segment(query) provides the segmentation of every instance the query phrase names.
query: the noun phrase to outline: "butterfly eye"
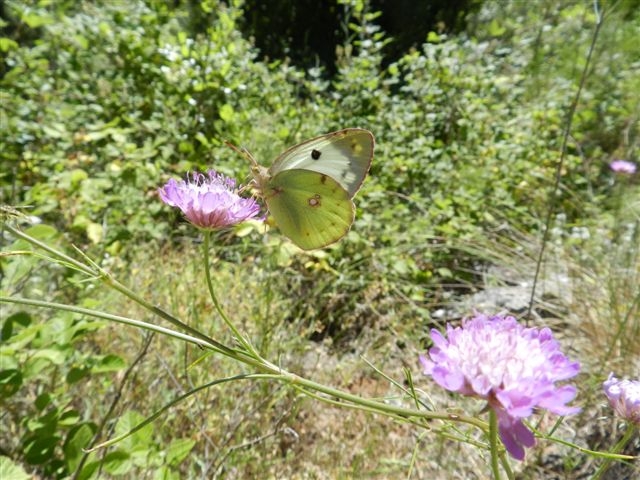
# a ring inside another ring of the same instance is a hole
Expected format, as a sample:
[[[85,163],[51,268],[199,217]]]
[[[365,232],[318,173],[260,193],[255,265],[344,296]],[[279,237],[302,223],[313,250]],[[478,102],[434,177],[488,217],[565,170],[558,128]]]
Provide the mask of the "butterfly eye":
[[[314,148],[311,152],[311,156],[313,160],[317,160],[321,157],[321,153],[319,150],[315,149]]]

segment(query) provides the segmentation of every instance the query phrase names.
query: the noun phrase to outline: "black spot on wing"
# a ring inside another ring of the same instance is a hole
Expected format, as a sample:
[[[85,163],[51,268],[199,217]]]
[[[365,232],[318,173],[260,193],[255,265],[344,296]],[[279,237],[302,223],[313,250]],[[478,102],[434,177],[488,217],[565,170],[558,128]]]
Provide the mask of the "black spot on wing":
[[[313,149],[311,152],[311,156],[313,160],[318,160],[321,156],[322,152],[316,149]]]

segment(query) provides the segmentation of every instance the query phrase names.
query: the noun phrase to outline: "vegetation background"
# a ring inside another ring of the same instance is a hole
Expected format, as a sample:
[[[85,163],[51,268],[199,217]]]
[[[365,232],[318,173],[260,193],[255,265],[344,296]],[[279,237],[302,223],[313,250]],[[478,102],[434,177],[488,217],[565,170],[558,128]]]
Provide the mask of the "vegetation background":
[[[593,2],[567,0],[421,2],[276,0],[133,1],[9,0],[0,4],[1,203],[19,207],[33,223],[23,227],[33,236],[71,252],[72,243],[142,295],[217,339],[231,342],[206,293],[197,231],[159,201],[155,190],[169,178],[212,168],[247,183],[250,166],[223,141],[247,147],[265,166],[290,144],[345,127],[367,127],[378,143],[371,171],[356,199],[358,213],[350,235],[327,250],[302,254],[275,230],[253,222],[215,236],[214,279],[223,292],[224,307],[264,356],[292,371],[360,395],[402,402],[398,391],[369,364],[401,382],[408,368],[417,386],[442,408],[479,413],[481,404],[447,396],[421,375],[416,356],[429,347],[429,330],[472,313],[475,308],[525,315],[548,213],[552,213],[541,278],[529,322],[552,327],[569,355],[583,364],[578,401],[584,412],[563,422],[554,435],[593,450],[610,448],[620,433],[600,389],[609,371],[637,377],[640,363],[640,176],[616,175],[607,166],[614,158],[638,162],[640,103],[640,1],[600,2],[604,16],[572,125],[563,166],[558,170],[564,132],[597,24]],[[86,455],[82,450],[102,425],[103,439],[125,431],[192,387],[244,371],[239,365],[165,338],[69,313],[2,306],[0,472],[15,478],[487,478],[487,451],[365,414],[322,405],[280,385],[256,382],[214,387],[170,409],[161,419],[114,447]],[[36,256],[2,256],[2,294],[68,303],[157,322],[118,294]],[[520,478],[589,478],[599,462],[585,453],[542,439],[518,467]],[[609,478],[633,478],[635,465],[615,464]],[[31,249],[5,232],[2,252]],[[555,419],[541,416],[538,427],[549,432]],[[627,451],[640,455],[639,439]],[[458,431],[472,442],[474,431]]]

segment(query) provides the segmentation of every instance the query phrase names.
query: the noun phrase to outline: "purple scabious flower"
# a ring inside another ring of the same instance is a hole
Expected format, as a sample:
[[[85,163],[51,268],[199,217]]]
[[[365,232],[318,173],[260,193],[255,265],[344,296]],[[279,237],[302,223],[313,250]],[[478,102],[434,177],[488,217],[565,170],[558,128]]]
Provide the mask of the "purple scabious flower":
[[[519,324],[515,318],[510,316],[476,314],[473,318],[464,320],[461,327],[447,326],[446,337],[434,329],[430,334],[435,345],[428,351],[428,357],[420,355],[420,360],[426,374],[431,376],[437,384],[450,391],[485,399],[497,416],[500,437],[510,455],[521,461],[524,457],[524,447],[532,447],[535,443],[534,435],[521,421],[531,415],[536,407],[543,408],[560,415],[576,413],[579,409],[565,405],[576,396],[576,387],[569,385],[556,386],[556,382],[574,377],[580,370],[578,362],[572,362],[560,351],[560,347],[549,328],[527,328]]]
[[[167,184],[158,190],[159,195],[163,202],[170,206],[179,208],[190,222],[196,226],[205,229],[219,229],[233,225],[254,217],[259,213],[260,207],[254,199],[240,197],[235,189],[235,181],[210,169],[207,174],[195,173],[187,176],[187,181],[170,179]]]
[[[640,427],[640,381],[623,380],[619,380],[611,373],[608,378],[603,384],[604,393],[608,398],[610,405],[619,416]]]
[[[634,174],[636,171],[636,165],[632,162],[625,160],[613,160],[609,165],[612,171],[616,173],[627,174]]]

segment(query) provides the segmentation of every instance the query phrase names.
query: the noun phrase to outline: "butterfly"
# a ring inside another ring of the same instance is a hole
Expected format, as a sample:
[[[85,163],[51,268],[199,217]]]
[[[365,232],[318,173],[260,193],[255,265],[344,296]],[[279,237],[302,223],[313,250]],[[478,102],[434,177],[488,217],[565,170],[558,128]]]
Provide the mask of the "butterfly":
[[[316,137],[289,148],[276,159],[270,168],[261,167],[247,151],[242,152],[252,163],[254,182],[266,204],[271,215],[282,233],[303,250],[323,248],[339,240],[347,234],[355,218],[355,206],[352,199],[359,189],[371,165],[375,142],[373,134],[368,130],[357,128],[348,128]]]

